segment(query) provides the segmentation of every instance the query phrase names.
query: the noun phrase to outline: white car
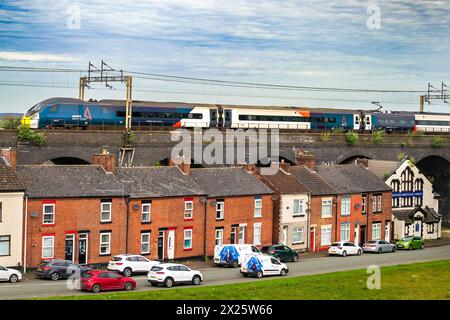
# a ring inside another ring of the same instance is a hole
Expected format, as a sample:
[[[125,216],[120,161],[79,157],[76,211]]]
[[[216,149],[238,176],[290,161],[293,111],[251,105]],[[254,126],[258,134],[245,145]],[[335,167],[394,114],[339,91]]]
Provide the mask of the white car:
[[[159,261],[150,260],[142,256],[138,255],[131,255],[126,254],[114,256],[112,260],[108,264],[107,269],[113,271],[121,273],[125,276],[128,277],[135,273],[148,273],[152,267],[160,263]]]
[[[331,255],[339,255],[345,257],[348,255],[360,255],[363,253],[363,249],[359,246],[358,246],[351,242],[343,241],[339,241],[341,242],[333,242],[328,250],[328,254]]]
[[[181,264],[167,263],[163,264],[160,264],[153,267],[148,274],[148,282],[151,286],[155,286],[161,284],[167,287],[171,287],[175,284],[180,283],[191,283],[194,285],[199,285],[203,280],[203,276],[201,272],[196,270],[192,270],[186,266]]]
[[[0,265],[0,281],[8,281],[12,283],[15,283],[21,280],[22,280],[22,274],[20,271],[13,269],[4,267]]]
[[[287,265],[281,262],[276,258],[272,256],[260,254],[249,257],[242,263],[240,271],[243,276],[253,275],[259,278],[269,275],[276,275],[285,276],[289,271]]]

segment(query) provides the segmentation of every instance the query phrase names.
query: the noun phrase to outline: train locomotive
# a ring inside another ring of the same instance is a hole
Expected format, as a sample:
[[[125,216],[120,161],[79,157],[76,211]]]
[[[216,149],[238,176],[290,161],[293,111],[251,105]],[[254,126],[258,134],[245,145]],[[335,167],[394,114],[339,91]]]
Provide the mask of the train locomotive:
[[[314,108],[226,105],[159,102],[133,101],[132,116],[132,127],[147,127],[151,126],[193,128],[216,128],[247,129],[251,128],[311,130],[316,131],[357,131],[362,132],[378,130],[389,132],[399,131],[403,132],[420,130],[427,132],[450,132],[450,114],[404,112],[400,111],[384,112],[321,108]],[[94,100],[86,101],[70,98],[51,98],[38,103],[30,109],[22,118],[22,124],[35,129],[54,128],[93,128],[97,126],[110,126],[119,127],[125,125],[125,102],[120,100]]]

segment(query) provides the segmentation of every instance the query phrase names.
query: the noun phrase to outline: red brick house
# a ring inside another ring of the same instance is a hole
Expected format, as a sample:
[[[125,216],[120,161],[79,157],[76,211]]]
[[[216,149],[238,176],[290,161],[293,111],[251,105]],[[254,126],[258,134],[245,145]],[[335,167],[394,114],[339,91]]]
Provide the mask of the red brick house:
[[[214,245],[219,244],[241,243],[252,244],[259,247],[272,244],[273,205],[272,198],[273,191],[242,167],[225,167],[223,168],[191,169],[190,176],[207,194],[207,200],[204,205],[206,213],[206,223],[205,228],[206,232],[205,251],[207,256],[214,256]]]

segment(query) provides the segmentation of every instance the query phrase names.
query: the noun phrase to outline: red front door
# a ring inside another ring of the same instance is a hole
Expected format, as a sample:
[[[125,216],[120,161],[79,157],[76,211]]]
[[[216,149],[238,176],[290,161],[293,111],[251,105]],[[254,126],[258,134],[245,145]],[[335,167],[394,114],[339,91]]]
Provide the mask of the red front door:
[[[310,233],[310,250],[311,252],[315,251],[315,229],[313,228],[311,228]]]

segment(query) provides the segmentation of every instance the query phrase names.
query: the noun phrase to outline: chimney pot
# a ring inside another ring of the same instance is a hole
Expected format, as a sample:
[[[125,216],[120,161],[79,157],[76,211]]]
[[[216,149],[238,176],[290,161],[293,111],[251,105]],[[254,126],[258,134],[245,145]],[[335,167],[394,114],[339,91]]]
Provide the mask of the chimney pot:
[[[315,155],[305,150],[300,150],[296,152],[296,161],[299,166],[303,165],[307,167],[312,170],[314,170],[316,165],[316,159]]]
[[[107,173],[115,173],[116,165],[116,158],[115,154],[110,154],[107,150],[106,148],[103,148],[101,154],[97,154],[93,155],[92,162],[94,164],[101,165]]]

